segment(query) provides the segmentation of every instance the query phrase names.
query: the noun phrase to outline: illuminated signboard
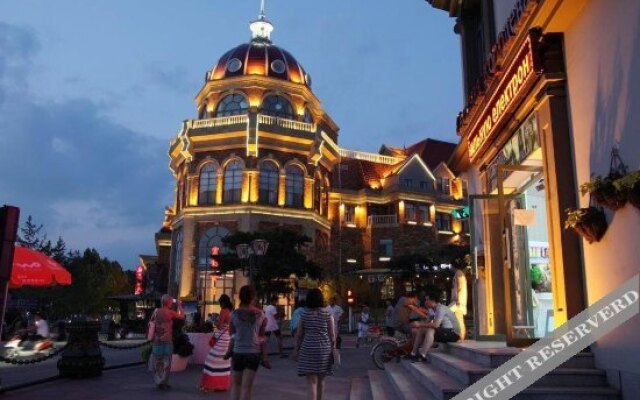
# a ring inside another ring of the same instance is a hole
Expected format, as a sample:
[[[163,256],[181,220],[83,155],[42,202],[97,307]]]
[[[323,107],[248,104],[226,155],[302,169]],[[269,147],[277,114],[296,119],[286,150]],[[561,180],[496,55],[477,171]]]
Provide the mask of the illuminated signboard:
[[[470,210],[468,206],[466,206],[452,211],[452,215],[455,219],[459,220],[468,219],[470,216]]]
[[[520,51],[504,74],[499,84],[497,89],[486,105],[470,132],[468,140],[469,144],[469,157],[472,159],[477,155],[479,151],[495,134],[498,126],[503,120],[505,116],[514,104],[516,98],[523,92],[525,87],[532,81],[535,76],[537,71],[540,71],[535,55],[534,46],[535,42],[530,34]]]

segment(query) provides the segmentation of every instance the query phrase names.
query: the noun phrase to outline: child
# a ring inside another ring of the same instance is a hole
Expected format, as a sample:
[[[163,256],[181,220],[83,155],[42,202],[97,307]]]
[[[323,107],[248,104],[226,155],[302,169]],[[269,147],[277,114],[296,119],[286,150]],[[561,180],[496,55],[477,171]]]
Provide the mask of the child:
[[[359,347],[360,342],[366,342],[370,320],[369,312],[369,308],[365,305],[362,310],[358,324],[358,333],[357,337],[356,348]]]

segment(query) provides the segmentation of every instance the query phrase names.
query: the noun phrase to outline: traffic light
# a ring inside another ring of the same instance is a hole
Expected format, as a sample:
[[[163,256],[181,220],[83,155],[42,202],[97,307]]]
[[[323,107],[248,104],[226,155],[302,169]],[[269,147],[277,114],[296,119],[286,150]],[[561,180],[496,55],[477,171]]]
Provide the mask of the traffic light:
[[[353,306],[355,303],[355,299],[354,294],[352,290],[348,290],[347,293],[347,303],[349,306]]]
[[[215,275],[221,275],[221,264],[220,259],[221,255],[220,252],[220,248],[217,246],[212,246],[210,256],[210,265],[213,271],[214,276]]]

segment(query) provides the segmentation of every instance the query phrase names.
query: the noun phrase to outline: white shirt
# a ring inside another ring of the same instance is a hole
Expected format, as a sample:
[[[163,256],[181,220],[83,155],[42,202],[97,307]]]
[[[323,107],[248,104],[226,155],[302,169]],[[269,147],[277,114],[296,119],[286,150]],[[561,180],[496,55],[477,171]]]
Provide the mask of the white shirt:
[[[48,337],[49,335],[49,329],[47,321],[43,319],[34,322],[37,330],[37,335],[39,335],[43,337]]]
[[[265,312],[265,316],[267,320],[266,328],[265,330],[269,332],[275,331],[280,329],[279,326],[277,319],[276,321],[277,308],[273,305],[268,305],[267,307],[266,305],[264,312]]]
[[[434,322],[437,324],[439,321],[439,327],[447,329],[452,329],[455,333],[460,334],[460,327],[457,319],[453,313],[450,308],[443,304],[437,304],[435,311],[435,318]]]

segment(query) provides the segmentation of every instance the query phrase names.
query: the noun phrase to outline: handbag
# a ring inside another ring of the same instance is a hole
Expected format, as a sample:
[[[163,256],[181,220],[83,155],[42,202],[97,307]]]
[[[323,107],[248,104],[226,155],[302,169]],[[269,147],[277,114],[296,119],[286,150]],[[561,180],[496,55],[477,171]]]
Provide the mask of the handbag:
[[[342,365],[341,364],[341,355],[339,350],[334,348],[332,351],[332,361],[333,365],[338,366]]]
[[[148,324],[147,341],[153,341],[155,338],[156,324],[155,322],[157,310],[155,310]]]

